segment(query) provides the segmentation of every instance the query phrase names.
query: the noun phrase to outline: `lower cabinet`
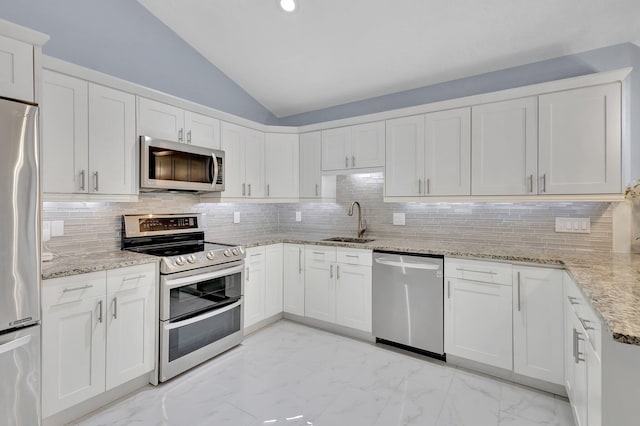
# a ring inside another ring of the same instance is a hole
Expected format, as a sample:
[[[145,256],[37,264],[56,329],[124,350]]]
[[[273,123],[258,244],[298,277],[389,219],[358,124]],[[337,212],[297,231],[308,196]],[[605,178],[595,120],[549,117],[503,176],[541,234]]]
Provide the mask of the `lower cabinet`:
[[[304,245],[292,244],[283,244],[283,309],[285,313],[289,313],[301,316],[305,316],[305,276]]]
[[[336,266],[336,310],[336,315],[335,322],[340,325],[368,332],[372,332],[372,265],[349,264],[339,263]],[[370,251],[369,258],[372,256]]]
[[[155,291],[157,279],[157,273],[155,264],[150,264],[47,280],[42,283],[42,330],[42,393],[43,417],[47,417],[104,392],[153,370],[155,366],[155,330],[157,320],[155,310]]]
[[[259,322],[283,311],[283,259],[282,244],[274,244],[274,245],[254,247],[246,250],[245,267],[244,306],[244,329],[251,327]]]

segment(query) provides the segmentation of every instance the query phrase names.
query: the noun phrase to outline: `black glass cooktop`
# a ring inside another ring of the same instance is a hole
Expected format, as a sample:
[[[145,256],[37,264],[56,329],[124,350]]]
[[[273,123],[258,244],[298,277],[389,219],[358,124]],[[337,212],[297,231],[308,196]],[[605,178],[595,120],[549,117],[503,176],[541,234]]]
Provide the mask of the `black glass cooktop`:
[[[130,250],[150,255],[162,257],[166,257],[184,255],[200,252],[214,250],[223,250],[234,246],[226,244],[205,242],[201,241],[197,241],[192,243],[185,243],[163,246],[140,247],[130,248]]]

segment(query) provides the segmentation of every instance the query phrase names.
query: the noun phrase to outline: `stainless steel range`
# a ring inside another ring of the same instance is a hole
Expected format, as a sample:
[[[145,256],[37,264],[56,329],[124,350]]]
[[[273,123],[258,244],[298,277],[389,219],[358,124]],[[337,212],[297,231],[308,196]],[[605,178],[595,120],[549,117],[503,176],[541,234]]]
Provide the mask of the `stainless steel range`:
[[[204,241],[204,229],[201,214],[151,215],[123,215],[122,249],[153,255],[160,257],[160,345],[159,380],[165,381],[241,343],[243,339],[243,283],[245,251],[242,247]]]

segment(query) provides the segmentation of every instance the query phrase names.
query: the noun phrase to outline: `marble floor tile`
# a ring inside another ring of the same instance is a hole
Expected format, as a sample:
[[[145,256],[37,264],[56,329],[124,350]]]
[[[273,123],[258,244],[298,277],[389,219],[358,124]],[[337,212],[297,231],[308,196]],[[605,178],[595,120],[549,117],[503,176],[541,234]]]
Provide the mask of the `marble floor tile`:
[[[418,426],[454,425],[485,426],[542,425],[573,426],[570,408],[566,400],[455,368],[446,364],[413,357],[365,342],[354,340],[284,320],[249,335],[241,345],[157,387],[148,386],[74,423],[83,426],[141,425],[192,426],[204,425],[293,426],[393,426],[397,425]]]

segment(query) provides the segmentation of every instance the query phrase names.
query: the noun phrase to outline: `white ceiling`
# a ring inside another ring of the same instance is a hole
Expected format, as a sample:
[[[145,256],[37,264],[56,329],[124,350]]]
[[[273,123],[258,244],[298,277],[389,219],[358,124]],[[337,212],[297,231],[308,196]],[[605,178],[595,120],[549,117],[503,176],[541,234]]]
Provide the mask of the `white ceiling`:
[[[278,117],[290,115],[524,64],[596,48],[640,39],[640,0],[299,0],[299,9],[292,14],[283,13],[273,0],[137,0],[145,7]]]

